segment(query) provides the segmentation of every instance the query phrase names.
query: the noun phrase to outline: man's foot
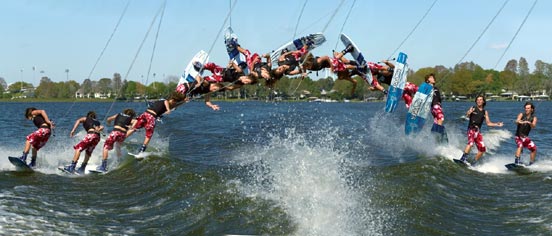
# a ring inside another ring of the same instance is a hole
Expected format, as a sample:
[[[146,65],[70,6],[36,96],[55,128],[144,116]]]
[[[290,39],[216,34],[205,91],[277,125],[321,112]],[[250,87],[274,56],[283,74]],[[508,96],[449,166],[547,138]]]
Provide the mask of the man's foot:
[[[23,152],[22,156],[19,158],[20,160],[26,163],[26,160],[28,153]]]
[[[77,170],[76,172],[79,174],[83,174],[85,173],[85,169],[87,164],[82,164]]]
[[[523,164],[520,159],[519,157],[515,157],[515,159],[514,163],[519,165]]]
[[[193,66],[196,71],[201,71],[199,70],[203,69],[203,67],[202,63],[198,62],[200,61],[195,61],[194,63],[193,61]]]
[[[145,152],[145,151],[147,147],[146,145],[142,145],[138,152],[140,153]]]
[[[30,160],[32,161],[28,164],[30,168],[35,168],[36,166],[36,157],[34,157]]]
[[[304,41],[306,46],[309,47],[311,47],[314,43],[314,42],[311,38],[307,37],[304,37]]]
[[[465,164],[467,162],[467,158],[468,154],[464,153],[463,152],[462,158],[461,156],[460,161],[464,162]]]
[[[229,39],[225,41],[226,46],[229,48],[234,48],[238,45],[237,43],[237,39],[235,38],[229,38]]]
[[[102,162],[100,166],[98,166],[96,170],[99,171],[103,172],[107,172],[107,160],[102,160]]]
[[[341,52],[344,54],[349,53],[354,51],[354,46],[353,48],[352,44],[350,44]]]
[[[77,162],[71,162],[71,164],[67,166],[64,167],[64,170],[70,173],[73,173],[75,171],[76,163]]]
[[[241,62],[237,65],[243,70],[247,68],[247,63],[245,62]]]

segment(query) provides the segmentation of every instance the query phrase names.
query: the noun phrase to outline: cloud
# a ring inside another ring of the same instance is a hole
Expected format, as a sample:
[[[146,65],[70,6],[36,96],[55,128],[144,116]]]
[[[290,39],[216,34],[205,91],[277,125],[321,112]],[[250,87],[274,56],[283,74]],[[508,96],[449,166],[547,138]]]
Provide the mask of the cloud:
[[[495,44],[491,44],[490,47],[490,48],[495,49],[502,49],[506,48],[508,44],[506,43],[493,43]]]

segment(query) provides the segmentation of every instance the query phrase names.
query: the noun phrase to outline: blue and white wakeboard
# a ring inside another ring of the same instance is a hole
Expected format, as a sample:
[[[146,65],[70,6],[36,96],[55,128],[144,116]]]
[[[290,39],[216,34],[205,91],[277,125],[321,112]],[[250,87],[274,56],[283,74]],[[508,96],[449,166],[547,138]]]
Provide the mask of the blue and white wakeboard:
[[[309,52],[315,48],[323,44],[326,40],[325,36],[321,33],[313,33],[315,34],[310,34],[306,36],[298,38],[294,40],[283,45],[271,53],[271,61],[273,65],[277,65],[278,59],[281,55],[285,52],[293,51],[301,49],[304,45],[309,45],[307,51]]]
[[[245,56],[238,51],[237,44],[238,38],[231,27],[228,27],[225,31],[224,35],[224,39],[226,47],[227,52],[231,61],[232,59],[236,64],[241,66],[244,73],[245,75],[249,74],[249,72],[245,61]]]
[[[433,100],[433,86],[425,82],[419,86],[418,90],[414,96],[412,103],[406,116],[405,125],[405,134],[408,135],[412,133],[417,133],[421,131],[423,127],[430,112],[432,100]]]
[[[401,51],[396,61],[397,62],[394,68],[394,71],[391,83],[389,87],[386,104],[385,111],[391,113],[395,111],[400,100],[402,96],[404,88],[406,84],[408,70],[408,66],[406,63],[407,59],[407,55]]]
[[[346,48],[349,44],[353,46],[353,50],[351,53],[354,59],[359,65],[359,67],[366,68],[365,71],[361,71],[366,74],[366,78],[364,78],[370,86],[371,86],[373,79],[371,73],[368,73],[367,62],[357,46],[348,36],[342,33],[340,36],[340,39]]]
[[[203,71],[202,70],[203,65],[208,62],[209,57],[207,52],[200,50],[190,61],[187,66],[185,70],[185,72],[181,77],[179,81],[178,85],[185,83],[193,83],[198,75],[201,76]],[[201,63],[199,64],[202,67],[200,68],[193,67],[195,62]]]

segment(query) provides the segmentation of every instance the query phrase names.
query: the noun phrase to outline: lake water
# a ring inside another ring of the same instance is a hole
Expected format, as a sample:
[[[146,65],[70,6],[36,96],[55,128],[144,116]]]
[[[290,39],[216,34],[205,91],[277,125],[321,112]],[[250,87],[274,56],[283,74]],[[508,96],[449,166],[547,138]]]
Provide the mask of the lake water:
[[[530,135],[538,146],[537,163],[531,167],[535,174],[521,175],[507,171],[504,165],[513,161],[515,148],[514,137],[516,115],[523,110],[523,102],[488,102],[487,106],[492,122],[504,121],[504,128],[483,128],[484,139],[488,147],[481,164],[473,168],[463,168],[451,160],[460,157],[466,142],[466,121],[460,118],[474,102],[449,102],[444,105],[449,144],[438,146],[430,136],[431,119],[419,135],[404,137],[405,108],[403,102],[394,114],[383,113],[384,103],[312,103],[218,102],[221,111],[212,111],[199,101],[185,104],[165,117],[158,125],[148,151],[152,154],[140,162],[125,153],[137,151],[146,132],[141,131],[128,138],[120,158],[110,152],[109,164],[110,172],[104,175],[68,176],[56,168],[69,163],[74,153],[72,146],[82,139],[84,132],[80,126],[76,138],[69,138],[69,132],[76,119],[94,109],[102,119],[129,107],[140,113],[145,110],[145,103],[1,103],[0,126],[4,133],[0,147],[0,154],[4,157],[0,163],[0,235],[49,235],[229,235],[233,234],[298,235],[552,235],[552,192],[551,124],[552,106],[550,102],[535,102],[539,123]],[[55,134],[39,153],[37,171],[33,173],[17,173],[6,157],[21,155],[26,135],[36,130],[31,122],[24,119],[24,109],[31,106],[45,109],[57,125]],[[92,167],[100,162],[103,136],[90,161]],[[527,162],[529,153],[526,149],[522,158]]]

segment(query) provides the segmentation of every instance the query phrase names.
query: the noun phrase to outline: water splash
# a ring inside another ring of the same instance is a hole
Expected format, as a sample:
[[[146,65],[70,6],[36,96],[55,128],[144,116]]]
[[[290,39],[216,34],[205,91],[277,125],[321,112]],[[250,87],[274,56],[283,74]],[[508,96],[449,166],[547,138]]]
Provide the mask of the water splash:
[[[354,182],[350,181],[352,173],[347,170],[351,163],[347,157],[349,152],[341,149],[336,144],[338,129],[328,127],[321,130],[311,130],[302,135],[292,128],[286,128],[282,136],[269,135],[269,142],[264,146],[257,146],[236,158],[237,164],[248,166],[250,182],[245,182],[240,191],[249,196],[256,196],[274,202],[288,214],[296,225],[295,235],[348,235],[371,234],[380,234],[383,219],[388,217],[374,209],[369,199],[364,199],[362,192]]]

